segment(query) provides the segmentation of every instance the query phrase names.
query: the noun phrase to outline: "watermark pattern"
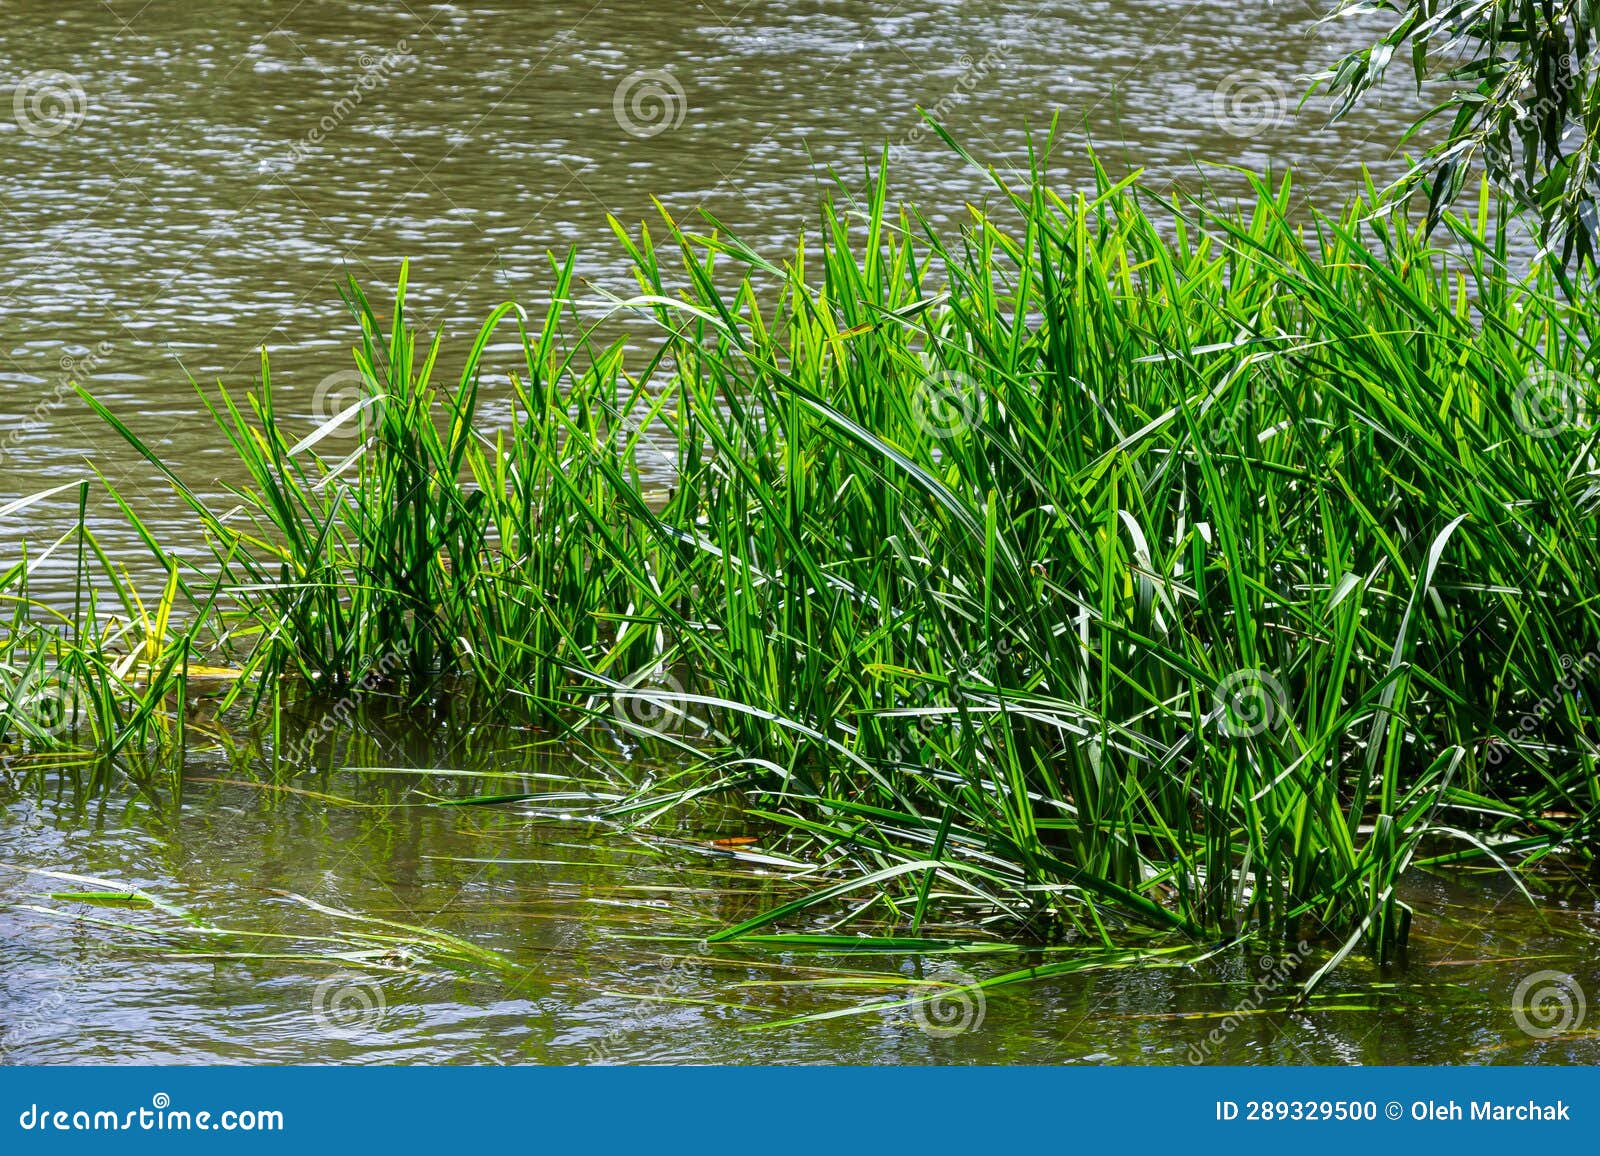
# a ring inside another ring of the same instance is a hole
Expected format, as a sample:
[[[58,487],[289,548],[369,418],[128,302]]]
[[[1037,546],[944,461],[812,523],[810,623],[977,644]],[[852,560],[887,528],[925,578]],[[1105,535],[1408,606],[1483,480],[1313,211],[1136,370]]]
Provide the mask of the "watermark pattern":
[[[627,689],[615,690],[612,695],[613,712],[618,722],[627,730],[636,732],[643,731],[665,736],[679,732],[688,720],[686,691],[680,680],[665,666],[656,666],[642,671],[622,681]]]
[[[1283,83],[1269,73],[1256,69],[1234,71],[1224,78],[1213,94],[1213,114],[1220,128],[1229,135],[1240,138],[1253,138],[1281,124],[1287,119],[1291,103],[1290,95]]]
[[[1534,370],[1516,388],[1512,401],[1513,417],[1518,427],[1529,436],[1541,439],[1552,438],[1569,429],[1584,427],[1587,416],[1587,401],[1582,384],[1573,377],[1550,370]]]
[[[42,738],[58,737],[74,728],[82,715],[81,705],[75,684],[56,673],[42,669],[23,675],[15,685],[7,686],[0,683],[9,705],[4,713],[12,723],[31,737]]]
[[[690,956],[675,957],[658,973],[658,977],[628,1015],[612,1021],[602,1036],[589,1042],[586,1048],[588,1062],[595,1064],[610,1064],[618,1061],[617,1046],[621,1039],[644,1026],[648,1021],[649,1008],[659,1005],[659,1001],[678,993],[682,973],[691,967],[694,958]],[[695,954],[704,954],[710,950],[709,942],[702,940],[695,945]],[[577,936],[576,928],[562,942],[563,946],[570,944]]]
[[[1223,733],[1236,738],[1248,738],[1274,728],[1288,712],[1287,695],[1281,683],[1270,673],[1259,668],[1238,670],[1224,678],[1215,689],[1212,718]]]
[[[1520,100],[1511,107],[1511,124],[1519,135],[1534,132],[1552,116],[1564,113],[1575,90],[1590,88],[1600,64],[1593,59],[1581,60],[1571,55],[1564,55],[1557,60],[1547,91],[1535,100]],[[1521,173],[1514,139],[1509,147],[1498,139],[1491,137],[1483,141],[1485,160],[1493,176],[1510,179],[1514,186],[1523,186],[1527,180]]]
[[[1554,970],[1543,970],[1526,975],[1518,984],[1512,995],[1511,1006],[1513,1018],[1520,1030],[1534,1039],[1546,1039],[1581,1028],[1587,1011],[1585,994],[1582,987],[1572,975]]]
[[[932,996],[919,999],[910,1006],[909,1015],[916,1027],[928,1036],[941,1039],[950,1038],[981,1029],[987,1011],[986,996],[975,977],[963,971],[955,971],[945,980],[939,980],[945,987]]]
[[[45,426],[51,413],[74,400],[73,383],[82,383],[90,378],[114,348],[109,341],[102,341],[84,355],[62,353],[58,363],[62,373],[45,397],[26,413],[21,424],[8,430],[0,441],[0,464],[30,434]]]
[[[1264,420],[1268,415],[1263,412],[1266,407],[1262,400],[1254,397],[1245,397],[1233,408],[1213,422],[1207,431],[1207,439],[1214,448],[1229,446],[1243,432],[1248,437],[1247,427],[1250,422]]]
[[[359,370],[347,369],[327,375],[314,387],[312,399],[312,418],[320,426],[342,416],[341,420],[325,436],[345,438],[355,437],[364,438],[381,423],[383,398],[369,390],[365,377]]]
[[[959,59],[961,74],[955,86],[930,106],[925,106],[924,110],[927,116],[940,123],[947,120],[952,109],[959,105],[965,96],[983,86],[995,73],[1006,67],[1013,45],[1008,41],[1003,39],[994,43],[980,59],[964,54]],[[924,118],[899,140],[890,146],[891,159],[900,160],[911,150],[922,144],[934,131]]]
[[[923,378],[914,390],[911,401],[912,415],[917,428],[929,436],[941,440],[956,436],[976,426],[981,417],[983,402],[982,391],[974,381],[965,374],[954,370],[942,370]]]
[[[394,648],[388,651],[359,679],[352,684],[349,691],[327,710],[292,743],[286,746],[282,758],[292,764],[303,764],[311,762],[316,744],[336,730],[351,730],[354,726],[354,714],[357,708],[357,695],[375,688],[390,680],[392,675],[410,656],[411,648],[409,641],[401,639]]]
[[[1485,758],[1488,765],[1497,766],[1505,759],[1510,744],[1531,738],[1559,705],[1561,694],[1571,694],[1579,688],[1582,678],[1600,667],[1600,650],[1591,650],[1576,658],[1565,654],[1560,657],[1560,663],[1565,673],[1554,685],[1547,694],[1542,697],[1508,729],[1505,742],[1493,741],[1487,747]]]
[[[1258,1012],[1268,999],[1286,990],[1294,974],[1310,955],[1310,945],[1304,940],[1297,943],[1294,950],[1277,956],[1265,956],[1255,961],[1261,974],[1249,991],[1203,1039],[1190,1045],[1187,1055],[1188,1063],[1196,1065],[1205,1063],[1228,1036],[1244,1022],[1245,1018]]]
[[[13,117],[19,128],[26,134],[41,137],[53,137],[78,128],[84,121],[87,111],[87,97],[84,87],[75,75],[61,70],[40,70],[28,74],[13,88],[12,99]]]
[[[369,53],[360,53],[357,62],[361,72],[350,88],[286,154],[267,167],[286,170],[294,168],[314,153],[328,137],[353,116],[371,95],[389,84],[398,70],[414,58],[407,39],[402,39],[380,57]]]
[[[96,964],[109,959],[110,954],[105,946],[92,939],[75,958],[72,967],[37,1005],[14,1019],[0,1037],[0,1064],[12,1062],[13,1053],[30,1040],[60,1030],[68,1008],[78,999],[85,972]],[[30,814],[33,823],[39,821]]]
[[[901,712],[890,716],[905,723],[890,737],[886,737],[886,757],[894,764],[914,765],[920,763],[919,752],[927,747],[935,734],[959,725],[959,717],[952,704],[960,696],[967,694],[966,684],[970,681],[977,684],[978,693],[993,685],[999,676],[1001,667],[1016,651],[1009,638],[1001,637],[981,651],[962,653],[946,674],[949,686],[949,700],[937,701],[924,691],[917,700],[918,706],[909,712]]]
[[[687,115],[688,103],[683,85],[671,71],[664,69],[634,71],[620,82],[613,93],[613,110],[617,125],[636,138],[647,139],[681,127]]]
[[[385,994],[381,985],[369,976],[345,974],[328,977],[317,985],[312,995],[311,1006],[313,1017],[320,1030],[332,1036],[349,1039],[366,1035],[374,1031],[381,1025],[387,1010]]]

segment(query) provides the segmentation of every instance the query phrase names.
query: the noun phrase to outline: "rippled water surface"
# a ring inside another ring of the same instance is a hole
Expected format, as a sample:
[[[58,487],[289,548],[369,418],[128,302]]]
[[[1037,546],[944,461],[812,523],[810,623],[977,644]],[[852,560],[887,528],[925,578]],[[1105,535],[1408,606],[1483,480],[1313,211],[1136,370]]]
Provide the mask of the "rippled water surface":
[[[81,472],[91,455],[174,546],[193,540],[192,529],[127,453],[114,448],[66,387],[74,379],[101,395],[200,489],[228,475],[218,438],[198,409],[188,377],[249,387],[263,346],[272,352],[281,405],[310,426],[315,384],[349,365],[350,321],[337,292],[347,270],[381,296],[410,257],[416,320],[459,335],[507,296],[534,304],[549,292],[549,255],[579,246],[587,294],[631,289],[607,215],[634,225],[653,214],[652,195],[681,217],[703,207],[777,258],[815,215],[826,170],[854,179],[886,146],[893,148],[894,195],[915,200],[937,221],[956,221],[983,186],[922,124],[916,107],[931,109],[975,155],[1004,169],[1025,164],[1027,137],[1059,114],[1065,127],[1054,165],[1064,183],[1084,179],[1084,129],[1116,170],[1145,165],[1157,181],[1207,178],[1235,190],[1241,179],[1216,165],[1294,166],[1309,198],[1335,207],[1362,163],[1385,164],[1410,105],[1380,103],[1330,130],[1322,103],[1294,110],[1307,78],[1357,42],[1359,29],[1319,25],[1303,0],[1239,4],[1166,0],[1025,4],[732,0],[679,5],[538,3],[453,5],[131,0],[85,5],[9,0],[0,23],[0,83],[12,87],[12,117],[0,116],[0,493],[28,493]],[[61,524],[73,514],[65,494],[54,506],[30,508],[31,525]],[[120,517],[105,517],[106,543],[140,554]]]
[[[482,780],[350,771],[274,784],[270,775],[219,755],[191,757],[180,805],[163,781],[129,803],[125,790],[74,801],[71,791],[7,790],[0,854],[0,1042],[12,1063],[330,1062],[1107,1063],[1515,1063],[1600,1061],[1593,1033],[1534,1034],[1579,1014],[1559,1000],[1575,977],[1592,992],[1600,917],[1586,880],[1553,878],[1541,887],[1542,915],[1500,880],[1416,877],[1407,895],[1418,912],[1408,961],[1380,973],[1356,955],[1306,1008],[1291,1006],[1291,987],[1325,958],[1330,944],[1315,944],[1304,961],[1229,953],[1191,965],[1105,970],[792,1026],[772,1026],[796,1016],[876,1004],[1072,957],[1070,951],[903,955],[720,947],[699,942],[708,933],[800,893],[805,886],[760,843],[733,854],[712,841],[751,830],[733,817],[696,819],[648,838],[558,817],[605,787],[592,768],[504,743],[488,751],[436,736],[361,748],[368,758],[504,772],[492,792],[540,794],[538,803],[438,806],[485,790]],[[82,901],[101,881],[136,887],[158,905]],[[499,958],[454,961],[441,933]],[[82,876],[79,880],[22,872],[20,865]],[[838,909],[815,921],[818,931],[849,913]],[[354,940],[352,932],[392,937],[395,943]],[[365,924],[337,911],[404,926]]]
[[[606,215],[635,225],[658,198],[676,216],[706,208],[756,246],[780,258],[812,219],[827,169],[849,181],[889,146],[895,191],[948,225],[983,184],[922,127],[915,108],[930,108],[976,155],[1005,169],[1025,162],[1028,129],[1066,125],[1053,165],[1064,183],[1085,179],[1084,128],[1115,171],[1145,165],[1154,179],[1241,188],[1238,175],[1206,165],[1293,166],[1308,200],[1336,207],[1362,164],[1383,166],[1412,106],[1397,98],[1328,129],[1321,105],[1293,109],[1307,77],[1359,40],[1360,29],[1318,26],[1302,3],[1124,0],[1042,4],[850,2],[403,4],[8,0],[0,17],[0,81],[14,96],[0,136],[0,502],[102,468],[173,545],[194,544],[174,504],[69,394],[74,379],[104,398],[203,490],[227,481],[227,464],[187,378],[249,386],[265,346],[292,417],[310,426],[316,384],[349,364],[350,328],[337,285],[351,271],[381,294],[408,257],[420,323],[462,335],[507,296],[536,305],[549,290],[549,255],[579,246],[586,295],[630,287]],[[1315,964],[1225,955],[1193,966],[1098,971],[946,1001],[918,1016],[903,1008],[780,1028],[773,1023],[1071,957],[1036,953],[888,955],[724,949],[700,944],[706,933],[796,892],[791,869],[710,843],[741,828],[725,816],[650,839],[559,817],[617,784],[577,757],[530,753],[512,733],[411,736],[366,750],[371,765],[499,772],[494,792],[540,794],[543,805],[441,806],[438,800],[489,789],[479,780],[343,770],[277,783],[259,752],[198,751],[186,766],[90,792],[65,777],[0,773],[0,1049],[11,1062],[547,1061],[914,1062],[1596,1061],[1592,1035],[1540,1039],[1517,1025],[1518,983],[1540,972],[1595,978],[1595,903],[1581,880],[1550,879],[1543,918],[1494,876],[1415,880],[1416,930],[1408,963],[1383,975],[1354,959],[1308,1008],[1289,1009],[1286,988]],[[63,498],[4,528],[6,565],[24,534],[40,542],[73,513]],[[144,553],[119,519],[101,511],[100,540],[135,563]],[[137,888],[149,899],[86,902],[100,880]],[[442,934],[495,957],[464,963]],[[328,751],[328,767],[363,762]]]

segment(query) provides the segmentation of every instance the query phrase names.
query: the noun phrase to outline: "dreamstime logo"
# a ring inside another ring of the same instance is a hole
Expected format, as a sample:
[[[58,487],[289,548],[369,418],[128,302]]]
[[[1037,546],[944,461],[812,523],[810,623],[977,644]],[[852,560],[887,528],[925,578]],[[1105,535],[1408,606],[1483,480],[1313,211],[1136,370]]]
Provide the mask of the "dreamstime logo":
[[[1569,376],[1550,370],[1536,370],[1529,373],[1516,390],[1513,397],[1513,415],[1517,426],[1530,436],[1543,439],[1556,436],[1570,428],[1582,426],[1586,420],[1587,404],[1581,383]]]
[[[993,687],[1002,670],[1020,652],[1008,637],[1000,637],[974,651],[960,653],[946,673],[950,689],[946,699],[935,699],[927,694],[918,695],[914,709],[887,714],[884,720],[904,723],[900,728],[884,736],[884,754],[890,762],[916,766],[923,751],[935,756],[940,744],[934,742],[935,736],[950,730],[957,719],[953,702],[973,691],[982,694]]]
[[[1511,1003],[1513,1018],[1521,1031],[1534,1039],[1546,1039],[1581,1027],[1586,1014],[1586,1000],[1582,987],[1572,975],[1552,970],[1543,970],[1524,977],[1513,992]]]
[[[60,70],[42,70],[27,74],[14,88],[12,102],[14,119],[23,132],[34,136],[51,137],[78,128],[86,118],[87,102],[85,90],[76,76]]]
[[[1259,70],[1247,69],[1234,72],[1225,77],[1213,94],[1213,111],[1219,125],[1229,135],[1242,138],[1254,137],[1282,123],[1286,118],[1290,102],[1289,94],[1281,82],[1269,74]]]
[[[108,341],[102,341],[86,354],[78,355],[63,353],[58,360],[59,368],[73,380],[85,380],[92,376],[115,347]]]
[[[936,994],[918,1000],[910,1006],[911,1019],[921,1031],[933,1038],[949,1038],[980,1029],[986,1015],[986,997],[976,978],[966,972],[954,971],[948,980],[940,980],[946,986]]]
[[[918,383],[911,401],[914,424],[923,432],[937,439],[951,438],[975,426],[979,420],[983,399],[981,391],[973,380],[959,371],[945,370],[930,375]]]
[[[1242,738],[1251,737],[1276,726],[1279,719],[1288,712],[1286,692],[1278,680],[1265,670],[1254,668],[1234,672],[1220,682],[1215,690],[1213,716],[1220,730],[1231,737]]]
[[[383,399],[368,388],[363,374],[355,369],[338,371],[323,378],[314,389],[312,400],[312,418],[319,426],[347,414],[330,432],[328,436],[343,437],[364,437],[380,423]]]
[[[675,129],[683,124],[688,110],[686,93],[680,81],[667,69],[635,71],[623,79],[613,93],[613,110],[617,124],[630,135],[640,138],[650,138]]]
[[[332,1035],[349,1038],[371,1032],[380,1025],[386,1015],[386,999],[381,985],[371,978],[357,975],[336,975],[323,980],[314,991],[311,1003],[313,1016],[320,1029]]]
[[[666,735],[678,732],[687,720],[687,705],[685,687],[666,667],[655,667],[641,672],[623,681],[626,688],[614,691],[612,697],[613,713],[625,729]]]
[[[1597,68],[1593,60],[1581,60],[1569,54],[1560,57],[1556,62],[1550,90],[1534,102],[1517,104],[1512,118],[1520,131],[1526,132],[1546,122],[1552,114],[1564,109],[1574,91],[1588,88]],[[1497,142],[1486,142],[1485,151],[1497,154],[1495,159],[1507,165],[1511,158]]]
[[[56,1110],[31,1103],[19,1116],[18,1125],[25,1131],[43,1131],[60,1133],[101,1132],[153,1132],[163,1133],[284,1131],[284,1113],[277,1109],[229,1109],[219,1112],[172,1109],[172,1098],[166,1092],[157,1092],[151,1097],[150,1106],[125,1110],[81,1107],[74,1111]]]
[[[57,675],[37,672],[24,678],[10,693],[10,716],[24,731],[34,737],[58,737],[75,725],[80,713],[76,686]]]

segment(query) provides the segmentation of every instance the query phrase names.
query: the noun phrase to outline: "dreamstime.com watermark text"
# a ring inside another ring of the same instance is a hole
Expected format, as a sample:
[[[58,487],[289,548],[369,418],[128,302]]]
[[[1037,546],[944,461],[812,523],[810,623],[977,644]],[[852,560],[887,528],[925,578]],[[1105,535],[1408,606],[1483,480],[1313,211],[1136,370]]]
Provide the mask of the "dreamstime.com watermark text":
[[[155,1093],[150,1106],[121,1111],[106,1109],[60,1108],[34,1103],[20,1113],[18,1123],[23,1130],[33,1132],[281,1132],[285,1130],[284,1112],[274,1109],[227,1109],[220,1111],[171,1109],[171,1097],[164,1093]]]
[[[349,692],[329,708],[294,741],[286,745],[284,759],[292,765],[311,762],[318,742],[340,729],[347,730],[352,728],[358,704],[358,693],[372,690],[391,677],[410,658],[411,650],[410,643],[403,639],[392,649],[385,653],[379,661],[356,681]]]
[[[1207,1062],[1230,1034],[1245,1022],[1246,1018],[1259,1012],[1271,998],[1285,991],[1293,981],[1294,973],[1310,955],[1310,945],[1303,940],[1297,943],[1294,950],[1280,955],[1263,957],[1256,962],[1261,974],[1245,996],[1231,1010],[1227,1016],[1200,1041],[1190,1045],[1187,1058],[1190,1064],[1198,1065]]]

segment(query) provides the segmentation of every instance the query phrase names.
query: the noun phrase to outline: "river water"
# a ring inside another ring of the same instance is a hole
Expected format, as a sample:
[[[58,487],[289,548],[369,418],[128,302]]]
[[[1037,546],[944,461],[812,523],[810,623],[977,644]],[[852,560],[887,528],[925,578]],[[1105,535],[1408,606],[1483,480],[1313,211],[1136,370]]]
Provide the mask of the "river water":
[[[1052,165],[1063,185],[1085,180],[1087,136],[1114,172],[1142,165],[1155,185],[1244,187],[1227,167],[1294,169],[1305,200],[1335,209],[1365,164],[1394,173],[1393,145],[1416,106],[1402,89],[1331,128],[1320,101],[1295,109],[1308,78],[1372,29],[1323,23],[1299,0],[1110,0],[1033,4],[724,0],[667,7],[616,3],[462,4],[8,0],[0,26],[0,79],[14,98],[0,114],[0,503],[101,469],[172,546],[194,545],[188,522],[144,467],[116,446],[69,392],[75,380],[102,398],[204,492],[228,481],[227,462],[188,379],[248,388],[266,346],[289,418],[312,428],[318,383],[349,366],[350,323],[337,292],[347,271],[381,296],[409,257],[415,322],[461,336],[506,297],[536,305],[549,293],[549,255],[577,245],[586,292],[630,290],[608,214],[631,226],[653,215],[652,196],[680,219],[704,208],[776,259],[813,220],[828,170],[851,182],[888,147],[895,197],[915,200],[935,222],[955,223],[985,188],[921,123],[923,106],[983,161],[1014,170],[1056,114],[1064,128]],[[711,930],[789,894],[791,870],[715,846],[701,825],[652,840],[515,806],[440,806],[462,779],[343,770],[354,765],[500,773],[494,789],[587,799],[616,786],[591,764],[525,748],[525,736],[479,730],[453,739],[367,728],[324,757],[326,777],[273,781],[257,749],[197,751],[186,764],[90,791],[63,775],[0,775],[0,1056],[14,1062],[564,1061],[851,1062],[1595,1062],[1593,1035],[1548,1037],[1520,1006],[1596,979],[1595,906],[1583,881],[1549,878],[1541,916],[1495,875],[1414,879],[1417,926],[1409,960],[1383,974],[1355,957],[1308,1007],[1290,1008],[1287,990],[1307,965],[1228,954],[1190,966],[1100,970],[956,999],[936,1016],[900,1008],[786,1028],[771,1023],[1069,957],[975,952],[919,956],[731,950],[698,943]],[[348,933],[375,929],[335,910],[450,934],[500,958],[451,970],[450,948],[427,937],[376,956]],[[4,563],[66,525],[74,510],[66,496],[28,509],[4,530]],[[103,504],[95,515],[102,544],[137,567],[143,548]],[[102,885],[37,874],[41,869],[136,887],[156,901],[85,902]]]
[[[1534,881],[1538,911],[1501,877],[1413,874],[1406,895],[1418,913],[1405,962],[1380,971],[1358,952],[1301,1008],[1293,990],[1326,956],[1326,942],[1266,957],[1234,950],[1193,962],[1203,947],[1171,959],[962,994],[956,985],[1085,956],[1031,951],[900,954],[706,945],[702,937],[817,886],[777,863],[783,848],[714,842],[762,834],[733,816],[696,815],[645,836],[568,818],[617,787],[610,773],[561,751],[540,753],[504,733],[381,724],[341,738],[322,761],[337,766],[446,767],[452,776],[351,770],[276,779],[247,750],[190,757],[180,802],[159,777],[94,793],[32,782],[0,792],[0,1046],[10,1063],[375,1062],[482,1063],[1596,1063],[1600,1050],[1576,1000],[1595,990],[1599,922],[1588,880],[1560,875]],[[785,1026],[794,1017],[881,1005],[938,990],[937,1001]],[[443,933],[501,957],[461,963],[431,937]],[[137,888],[158,905],[84,901],[111,884]],[[539,795],[522,804],[440,806],[482,793]],[[352,930],[392,936],[399,947],[350,942]],[[997,947],[954,929],[924,928],[926,935]],[[332,911],[391,921],[406,929],[363,924]],[[846,912],[830,911],[809,925],[820,932]],[[464,770],[511,777],[463,780]]]
[[[1322,24],[1301,0],[1183,3],[1161,0],[1020,4],[728,0],[673,7],[621,4],[418,5],[146,0],[67,6],[52,0],[9,0],[0,27],[0,81],[12,87],[11,116],[0,115],[0,270],[0,495],[33,493],[99,466],[173,548],[193,542],[193,528],[143,466],[111,441],[68,388],[73,380],[94,391],[202,491],[229,477],[220,440],[198,406],[190,379],[248,389],[268,348],[282,411],[312,428],[318,382],[350,367],[351,322],[338,293],[348,271],[382,301],[409,257],[414,322],[461,337],[507,297],[535,306],[549,295],[549,255],[578,246],[585,294],[633,289],[607,214],[633,227],[654,215],[652,196],[682,220],[703,207],[776,260],[812,221],[828,170],[854,182],[886,146],[893,151],[893,195],[914,200],[937,222],[957,221],[984,186],[922,123],[916,108],[930,109],[981,161],[1014,170],[1056,114],[1064,127],[1052,166],[1064,184],[1084,180],[1089,137],[1115,172],[1144,165],[1156,185],[1209,180],[1225,193],[1243,184],[1225,165],[1294,167],[1304,196],[1331,209],[1342,202],[1364,162],[1393,172],[1392,149],[1413,107],[1404,90],[1330,129],[1323,101],[1295,110],[1309,77],[1359,41],[1359,28]],[[100,530],[108,547],[142,555],[123,518],[102,502]],[[29,508],[25,532],[67,523],[75,497]]]

